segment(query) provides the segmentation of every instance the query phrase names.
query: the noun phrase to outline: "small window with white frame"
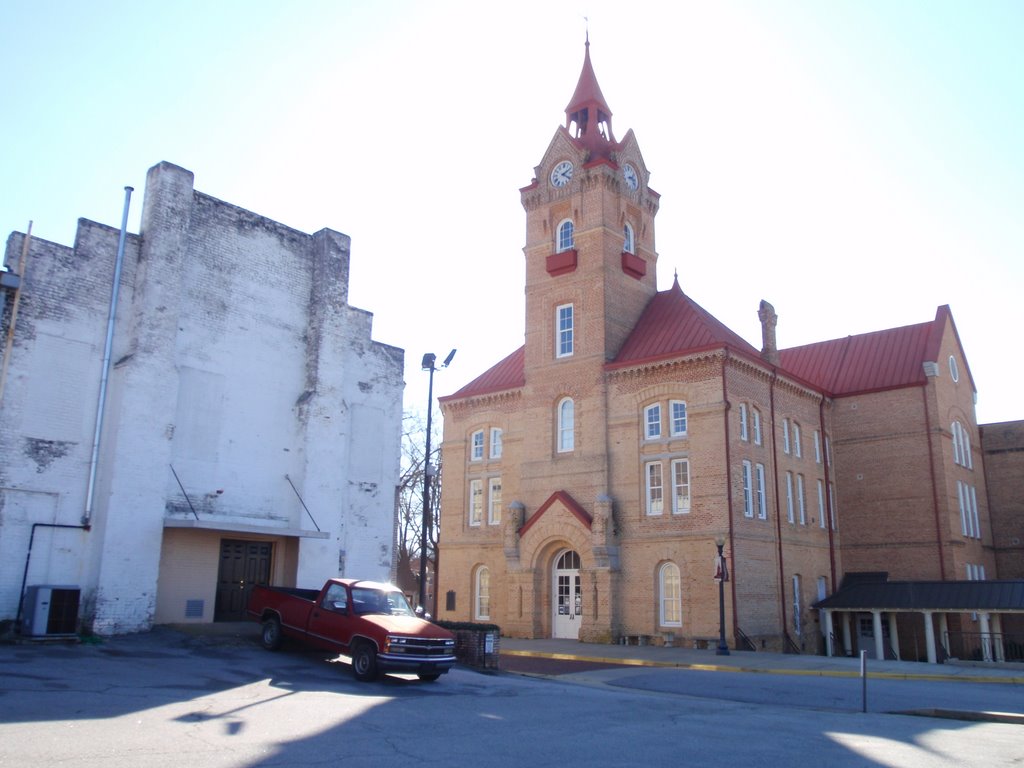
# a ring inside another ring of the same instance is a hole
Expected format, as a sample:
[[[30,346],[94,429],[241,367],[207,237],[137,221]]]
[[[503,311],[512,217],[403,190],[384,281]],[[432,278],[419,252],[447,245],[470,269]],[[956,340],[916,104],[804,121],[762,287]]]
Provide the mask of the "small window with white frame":
[[[806,510],[806,506],[804,480],[803,474],[797,474],[796,479],[796,496],[798,512],[798,518],[800,525],[807,525]]]
[[[661,437],[661,407],[659,403],[655,403],[645,407],[644,412],[644,434],[646,440],[657,439]]]
[[[474,618],[478,620],[490,620],[489,569],[485,566],[481,566],[476,570],[475,587],[475,593]]]
[[[820,464],[822,460],[820,432],[816,429],[813,434],[815,463]]]
[[[752,466],[750,460],[743,460],[742,465],[742,477],[744,516],[748,518],[753,518],[753,489]]]
[[[630,254],[635,254],[635,245],[634,232],[632,227],[628,222],[624,226],[624,236],[623,251]]]
[[[557,419],[558,423],[557,436],[557,447],[559,453],[574,452],[575,421],[574,408],[574,403],[573,399],[568,397],[562,399],[559,403],[557,410]]]
[[[793,476],[791,472],[787,471],[785,475],[786,504],[787,510],[787,522],[794,525],[795,519],[794,512],[795,508],[794,501]]]
[[[572,356],[574,352],[574,309],[572,304],[563,304],[556,307],[556,336],[555,341],[556,357],[562,358]]]
[[[790,434],[790,423],[788,418],[784,418],[782,421],[783,445],[783,453],[787,455],[791,453]]]
[[[472,479],[469,484],[469,526],[480,526],[482,521],[483,513],[483,483],[482,479]]]
[[[471,448],[470,457],[471,461],[479,461],[483,459],[484,451],[484,430],[477,430],[472,433],[471,438]]]
[[[792,424],[792,437],[793,455],[797,458],[802,458],[801,433],[799,424],[795,420]]]
[[[767,519],[767,494],[765,468],[763,464],[759,463],[756,466],[757,496],[758,518],[763,520]]]
[[[490,431],[490,459],[497,459],[501,458],[503,450],[503,430],[500,428],[492,427]]]
[[[747,406],[744,402],[739,405],[739,424],[740,440],[744,441],[748,441],[748,413]]]
[[[753,408],[751,417],[752,421],[753,441],[755,445],[762,445],[762,437],[761,416],[760,412],[757,408]]]
[[[659,570],[660,618],[660,625],[667,627],[681,627],[681,581],[679,568],[674,563],[668,562],[663,564]]]
[[[824,481],[818,478],[817,483],[818,511],[819,525],[820,529],[826,529],[826,513],[825,502]]]
[[[689,460],[684,458],[671,460],[672,483],[673,485],[672,508],[672,514],[689,514],[691,506]]]
[[[501,523],[502,506],[502,482],[501,477],[489,477],[488,502],[488,523],[491,525],[497,525]]]
[[[954,383],[957,383],[959,380],[959,374],[958,365],[956,359],[953,355],[950,355],[949,360],[949,368],[951,377]]]
[[[648,516],[662,515],[664,506],[664,491],[662,469],[662,464],[659,460],[645,464],[646,506]]]
[[[680,400],[672,400],[670,403],[670,434],[674,437],[680,437],[687,435],[687,407],[685,402]]]
[[[574,225],[572,221],[567,219],[560,223],[557,230],[557,252],[562,252],[570,250],[574,248]]]

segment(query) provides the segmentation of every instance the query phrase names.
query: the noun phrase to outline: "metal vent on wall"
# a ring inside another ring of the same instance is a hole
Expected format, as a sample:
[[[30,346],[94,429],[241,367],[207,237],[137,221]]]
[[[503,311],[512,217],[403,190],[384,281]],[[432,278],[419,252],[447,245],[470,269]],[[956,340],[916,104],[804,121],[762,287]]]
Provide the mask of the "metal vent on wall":
[[[185,618],[191,619],[202,618],[204,614],[205,602],[203,599],[191,599],[186,600],[185,611]]]

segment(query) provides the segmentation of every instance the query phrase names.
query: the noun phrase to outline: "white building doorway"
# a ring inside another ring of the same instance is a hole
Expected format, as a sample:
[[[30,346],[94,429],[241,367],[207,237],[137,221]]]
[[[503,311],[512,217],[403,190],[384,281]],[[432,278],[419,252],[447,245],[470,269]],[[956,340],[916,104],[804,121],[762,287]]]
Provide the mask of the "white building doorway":
[[[582,596],[580,576],[580,559],[577,552],[570,550],[565,550],[556,557],[553,572],[552,590],[553,602],[552,638],[578,639],[582,614]]]

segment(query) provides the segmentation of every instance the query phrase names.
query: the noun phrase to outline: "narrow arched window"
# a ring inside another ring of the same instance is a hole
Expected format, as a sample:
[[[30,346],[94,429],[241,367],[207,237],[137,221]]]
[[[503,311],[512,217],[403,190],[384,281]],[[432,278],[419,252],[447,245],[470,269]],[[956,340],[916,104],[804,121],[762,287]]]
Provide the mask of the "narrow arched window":
[[[561,252],[575,248],[574,241],[574,226],[572,220],[565,220],[559,224],[557,232],[557,251]]]
[[[475,595],[474,618],[480,620],[486,620],[490,618],[489,572],[489,569],[485,566],[481,566],[477,569],[475,583]]]
[[[570,452],[574,450],[574,401],[570,398],[565,398],[558,404],[558,430],[557,443],[559,452]]]
[[[624,242],[623,249],[626,253],[635,254],[635,246],[634,231],[630,224],[626,223],[624,226]]]
[[[674,563],[666,562],[659,568],[660,626],[681,626],[681,582],[679,568]]]

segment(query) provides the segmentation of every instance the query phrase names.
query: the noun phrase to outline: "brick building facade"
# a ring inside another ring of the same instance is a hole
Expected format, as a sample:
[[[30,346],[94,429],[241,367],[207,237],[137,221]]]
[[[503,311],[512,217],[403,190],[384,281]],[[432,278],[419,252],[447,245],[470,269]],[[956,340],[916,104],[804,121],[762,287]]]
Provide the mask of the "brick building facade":
[[[582,72],[565,116],[521,197],[527,217],[525,345],[440,403],[445,417],[438,613],[444,619],[494,621],[511,636],[611,641],[638,636],[657,642],[709,643],[719,636],[718,589],[712,578],[717,541],[722,539],[731,577],[726,588],[726,633],[732,645],[816,652],[825,645],[814,602],[833,593],[849,571],[886,571],[898,578],[957,579],[994,577],[996,569],[971,374],[948,307],[939,307],[933,321],[780,351],[775,344],[775,308],[761,303],[762,348],[756,349],[700,307],[678,284],[660,293],[656,287],[655,221],[660,196],[647,185],[649,173],[632,130],[616,142],[609,109],[592,69],[588,42]]]
[[[7,242],[3,330],[13,341],[5,358],[0,437],[0,619],[18,617],[25,589],[34,585],[74,585],[81,589],[81,620],[100,634],[139,631],[155,623],[243,619],[246,585],[256,581],[305,586],[339,573],[386,579],[392,574],[395,497],[400,451],[403,351],[371,340],[372,314],[348,305],[349,237],[327,229],[308,235],[194,190],[192,172],[163,162],[148,172],[140,233],[126,236],[101,433],[95,433],[119,230],[81,219],[73,248],[13,233]]]

